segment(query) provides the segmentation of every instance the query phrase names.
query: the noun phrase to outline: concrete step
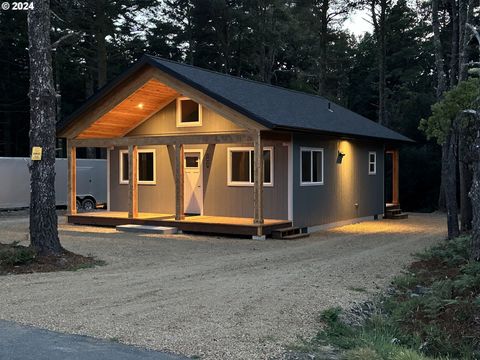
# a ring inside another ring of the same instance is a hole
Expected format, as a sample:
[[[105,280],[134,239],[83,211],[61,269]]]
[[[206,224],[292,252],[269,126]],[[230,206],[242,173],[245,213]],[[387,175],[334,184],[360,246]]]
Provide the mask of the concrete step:
[[[124,225],[120,225],[116,226],[116,230],[118,231],[136,233],[140,233],[161,234],[175,234],[178,232],[178,228],[174,227],[156,226],[143,225],[129,224]]]
[[[389,219],[396,220],[406,219],[408,218],[408,214],[404,213],[396,214],[389,214],[387,213],[384,217],[385,219]]]
[[[399,208],[395,209],[388,209],[386,210],[387,214],[391,214],[392,215],[397,214],[401,214],[402,212],[403,211]]]
[[[386,204],[386,209],[389,210],[393,210],[400,209],[400,205],[398,204]]]

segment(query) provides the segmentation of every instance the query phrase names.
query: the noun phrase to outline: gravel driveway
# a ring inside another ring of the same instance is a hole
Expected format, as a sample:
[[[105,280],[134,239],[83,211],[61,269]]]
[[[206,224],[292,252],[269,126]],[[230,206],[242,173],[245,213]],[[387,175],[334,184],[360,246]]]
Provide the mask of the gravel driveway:
[[[348,306],[350,302],[364,299],[385,286],[411,259],[410,254],[433,244],[446,236],[445,220],[441,214],[411,215],[409,219],[395,222],[386,220],[366,222],[317,233],[309,238],[293,241],[260,241],[185,235],[162,237],[147,235],[117,234],[113,229],[61,226],[61,241],[67,249],[84,255],[92,254],[108,262],[106,266],[72,272],[5,276],[0,278],[0,318],[63,332],[88,335],[156,349],[199,356],[205,359],[267,359],[280,357],[286,345],[296,341],[297,337],[311,337],[318,328],[318,315],[321,310],[333,306]],[[24,240],[28,225],[27,218],[0,217],[1,242]]]

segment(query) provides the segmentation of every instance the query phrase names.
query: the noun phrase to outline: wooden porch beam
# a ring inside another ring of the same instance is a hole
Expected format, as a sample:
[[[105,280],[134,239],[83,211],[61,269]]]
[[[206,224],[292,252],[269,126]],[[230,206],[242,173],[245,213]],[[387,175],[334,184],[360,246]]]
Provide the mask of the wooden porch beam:
[[[260,131],[256,131],[254,134],[254,186],[254,224],[264,224],[263,207],[263,181],[264,177],[263,170],[263,149],[261,135]],[[259,231],[258,236],[261,236],[262,227],[258,227]]]
[[[69,215],[73,215],[77,213],[76,200],[76,147],[71,146],[70,142],[67,142],[67,160],[68,166],[67,175],[67,185],[68,191],[67,208],[67,212]]]
[[[129,184],[129,196],[128,200],[129,205],[128,210],[128,218],[132,219],[138,217],[138,173],[137,175],[138,167],[138,153],[137,146],[133,145],[128,146]]]
[[[184,154],[184,148],[183,144],[177,144],[175,147],[175,199],[176,205],[175,220],[184,220],[185,217],[184,212],[184,168],[183,164]]]
[[[102,147],[125,146],[135,145],[139,146],[152,145],[167,145],[190,144],[213,144],[244,143],[252,143],[252,135],[246,132],[239,132],[237,133],[205,134],[176,135],[171,134],[158,136],[134,137],[104,138],[78,139],[71,139],[70,142],[72,146],[81,147]]]

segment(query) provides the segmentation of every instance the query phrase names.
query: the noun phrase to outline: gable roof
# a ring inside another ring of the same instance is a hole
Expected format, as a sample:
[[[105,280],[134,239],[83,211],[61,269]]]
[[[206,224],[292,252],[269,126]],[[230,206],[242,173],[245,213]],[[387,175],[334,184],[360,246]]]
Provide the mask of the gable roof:
[[[229,107],[272,130],[311,131],[322,133],[356,137],[363,137],[394,141],[411,142],[412,140],[398,133],[330,101],[322,97],[220,73],[148,55],[144,55],[136,64],[114,81],[102,89],[66,120],[59,125],[59,131],[65,128],[81,112],[83,107],[95,102],[105,92],[111,91],[117,83],[144,64],[149,64],[200,91]]]

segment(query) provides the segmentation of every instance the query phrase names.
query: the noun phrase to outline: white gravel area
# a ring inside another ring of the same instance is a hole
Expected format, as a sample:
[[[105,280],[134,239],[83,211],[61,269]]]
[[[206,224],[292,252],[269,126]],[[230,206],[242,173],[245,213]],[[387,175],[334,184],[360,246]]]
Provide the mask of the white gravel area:
[[[58,331],[118,340],[125,343],[210,359],[266,359],[279,358],[288,344],[313,335],[319,327],[318,316],[321,310],[333,306],[348,307],[351,302],[363,300],[384,287],[411,259],[411,254],[435,243],[446,236],[445,216],[437,214],[412,214],[409,219],[400,221],[384,220],[366,222],[317,233],[308,238],[295,241],[268,240],[262,241],[205,236],[177,235],[161,236],[121,234],[112,229],[61,225],[61,241],[65,248],[77,253],[95,256],[107,262],[106,266],[72,272],[42,273],[0,277],[0,318]],[[25,240],[29,220],[24,217],[0,217],[0,241]]]

